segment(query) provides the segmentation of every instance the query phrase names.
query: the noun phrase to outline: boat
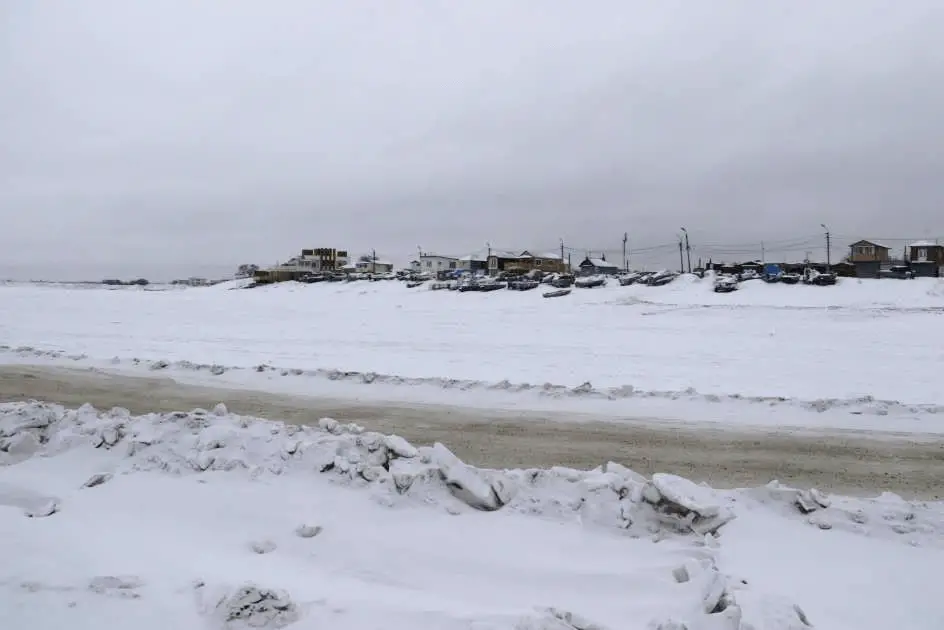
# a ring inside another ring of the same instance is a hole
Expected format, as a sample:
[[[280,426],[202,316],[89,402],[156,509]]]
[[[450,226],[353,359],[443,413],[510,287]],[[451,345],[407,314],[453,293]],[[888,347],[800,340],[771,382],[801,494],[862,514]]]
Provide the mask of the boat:
[[[299,282],[311,284],[311,283],[325,282],[326,278],[324,274],[316,273],[306,273],[299,278]]]
[[[642,279],[644,275],[640,273],[633,272],[633,273],[622,274],[618,277],[618,281],[620,286],[628,286],[633,284]]]
[[[510,290],[525,291],[537,288],[541,284],[537,280],[524,279],[522,280],[516,280],[508,283],[508,289]]]
[[[794,285],[799,283],[801,279],[801,275],[796,273],[785,273],[779,276],[779,281],[784,284]]]
[[[574,285],[578,288],[593,288],[605,286],[606,282],[606,278],[603,276],[594,275],[596,276],[587,276],[575,279]]]
[[[406,283],[406,287],[409,288],[415,288],[420,286],[424,284],[424,282],[422,281],[407,281]]]
[[[552,291],[544,292],[542,295],[543,298],[551,298],[562,297],[570,294],[572,290],[568,288],[563,289],[559,289]]]
[[[573,286],[575,282],[575,277],[571,274],[561,274],[554,279],[550,284],[555,287],[559,289],[567,288]]]
[[[735,291],[739,288],[739,281],[735,276],[727,275],[723,275],[716,278],[714,282],[713,291],[717,293],[727,293]]]
[[[646,278],[646,283],[650,286],[663,286],[675,280],[679,275],[679,273],[673,271],[665,270],[652,274]]]

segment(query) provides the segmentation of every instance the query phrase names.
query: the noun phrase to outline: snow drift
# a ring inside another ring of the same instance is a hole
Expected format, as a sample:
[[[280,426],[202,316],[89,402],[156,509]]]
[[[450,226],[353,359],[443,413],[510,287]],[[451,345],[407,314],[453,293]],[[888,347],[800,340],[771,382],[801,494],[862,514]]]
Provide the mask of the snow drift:
[[[362,489],[374,503],[388,509],[435,509],[455,515],[512,512],[595,528],[632,539],[688,545],[690,556],[671,572],[671,578],[695,598],[682,612],[652,621],[650,628],[666,630],[801,630],[812,626],[801,606],[749,585],[747,580],[724,572],[717,551],[725,545],[728,528],[738,515],[758,510],[799,521],[827,536],[832,529],[913,545],[939,545],[944,533],[944,504],[908,502],[890,495],[867,501],[828,496],[814,489],[798,490],[776,484],[747,490],[722,492],[664,472],[646,478],[613,461],[587,472],[567,468],[489,471],[468,465],[441,444],[415,446],[397,436],[368,431],[359,426],[322,418],[315,427],[301,427],[230,414],[222,403],[214,409],[136,416],[117,408],[103,413],[87,405],[75,410],[34,402],[0,404],[0,465],[10,470],[33,461],[93,452],[107,467],[74,482],[74,490],[48,497],[0,480],[0,506],[12,507],[33,520],[68,518],[71,503],[129,476],[154,474],[182,478],[215,474],[270,483],[311,474],[336,486]],[[303,622],[306,612],[286,591],[273,584],[200,584],[192,586],[196,607],[215,628],[278,627]],[[593,612],[545,609],[510,625],[480,626],[568,630],[605,629],[592,620]],[[97,576],[88,588],[111,597],[135,598],[142,581],[134,576]],[[271,539],[252,540],[247,549],[256,555],[277,555],[279,548]],[[300,541],[325,535],[319,525],[301,522],[293,533]]]

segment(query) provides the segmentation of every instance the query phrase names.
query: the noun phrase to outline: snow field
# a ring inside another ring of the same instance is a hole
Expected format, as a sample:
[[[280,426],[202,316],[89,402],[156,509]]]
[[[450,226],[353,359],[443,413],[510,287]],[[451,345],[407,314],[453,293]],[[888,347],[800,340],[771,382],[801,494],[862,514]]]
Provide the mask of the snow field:
[[[444,446],[415,447],[404,440],[325,419],[312,429],[232,415],[225,408],[133,417],[125,410],[66,409],[41,403],[0,404],[0,531],[5,561],[0,567],[0,627],[85,629],[116,622],[143,628],[335,627],[342,628],[519,628],[577,630],[630,628],[708,630],[831,628],[940,628],[944,618],[932,586],[944,556],[944,503],[907,502],[890,494],[864,501],[772,485],[723,493],[673,475],[641,476],[614,462],[590,470],[480,470],[463,463]]]
[[[749,400],[765,405],[795,405],[814,410],[848,406],[866,414],[944,412],[944,392],[932,367],[941,361],[941,318],[944,313],[944,290],[938,280],[889,281],[843,280],[835,287],[780,286],[748,281],[735,294],[713,294],[708,280],[683,278],[665,287],[611,287],[575,291],[564,300],[543,300],[538,292],[502,291],[484,294],[409,289],[397,282],[300,285],[294,283],[248,290],[229,290],[224,286],[164,292],[72,290],[44,287],[0,287],[0,344],[8,354],[55,353],[86,360],[159,369],[178,366],[180,379],[242,370],[248,380],[274,374],[317,377],[322,383],[299,382],[298,389],[326,388],[330,381],[365,385],[428,385],[440,388],[611,400],[660,398],[708,401]],[[413,387],[414,398],[421,399],[429,393]]]

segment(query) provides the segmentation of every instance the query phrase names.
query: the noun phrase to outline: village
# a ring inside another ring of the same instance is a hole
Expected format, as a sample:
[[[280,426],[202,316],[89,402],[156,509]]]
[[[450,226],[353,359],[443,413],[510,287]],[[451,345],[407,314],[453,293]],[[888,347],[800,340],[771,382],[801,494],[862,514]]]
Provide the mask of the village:
[[[429,282],[432,289],[446,288],[486,291],[502,288],[528,290],[545,283],[561,290],[571,287],[591,288],[605,285],[608,279],[616,279],[622,285],[637,283],[663,285],[686,273],[702,276],[708,271],[716,275],[716,290],[720,292],[736,290],[738,282],[755,279],[773,283],[831,285],[840,277],[906,279],[917,277],[940,277],[944,268],[944,245],[928,240],[912,242],[898,253],[888,246],[868,240],[859,240],[848,245],[848,254],[834,263],[827,254],[825,261],[777,262],[754,260],[731,263],[698,260],[693,267],[689,248],[679,242],[679,269],[634,270],[625,256],[622,261],[607,260],[605,252],[595,256],[589,252],[578,262],[561,246],[559,251],[507,251],[488,248],[484,251],[460,256],[426,252],[420,249],[407,266],[398,269],[395,264],[373,252],[352,258],[346,250],[331,248],[304,249],[284,262],[268,268],[244,265],[236,275],[253,279],[255,285],[292,281],[308,283],[368,280],[403,280],[413,287]]]

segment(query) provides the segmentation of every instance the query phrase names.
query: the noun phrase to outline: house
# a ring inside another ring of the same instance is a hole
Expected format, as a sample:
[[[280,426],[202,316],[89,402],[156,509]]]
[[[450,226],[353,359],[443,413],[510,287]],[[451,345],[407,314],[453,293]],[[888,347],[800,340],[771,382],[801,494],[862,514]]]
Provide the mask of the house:
[[[877,243],[865,240],[860,240],[850,245],[850,251],[849,262],[855,263],[864,262],[877,262],[881,263],[890,261],[890,248]]]
[[[578,265],[581,275],[614,275],[620,273],[620,268],[616,265],[606,261],[605,256],[600,258],[592,258],[588,256]]]
[[[944,267],[944,246],[935,242],[929,241],[919,241],[909,245],[909,251],[908,262],[914,275],[920,277],[938,277],[942,275],[942,267]]]
[[[487,271],[488,265],[488,256],[478,253],[461,256],[457,261],[457,268],[462,271],[466,271],[474,273],[483,273]]]
[[[455,257],[433,254],[422,254],[418,262],[419,266],[418,271],[435,275],[441,272],[455,270],[459,267],[459,259]]]
[[[369,256],[361,256],[354,266],[354,271],[358,273],[381,274],[391,273],[395,267],[392,262]]]
[[[508,261],[505,266],[505,271],[514,271],[527,272],[538,271],[546,273],[565,273],[569,272],[569,266],[566,260],[561,257],[559,253],[543,253],[533,254],[526,250],[518,255],[517,259]]]
[[[348,264],[348,252],[343,250],[339,250],[332,248],[315,248],[301,250],[301,255],[294,259],[300,271],[310,273],[315,273],[338,270]]]
[[[501,272],[509,270],[509,265],[512,265],[519,260],[519,254],[511,252],[495,250],[490,250],[487,259],[487,271],[489,275],[496,275]]]
[[[868,240],[860,240],[850,245],[850,254],[847,261],[855,265],[855,277],[866,278],[872,278],[879,277],[882,268],[890,265],[890,248]]]

